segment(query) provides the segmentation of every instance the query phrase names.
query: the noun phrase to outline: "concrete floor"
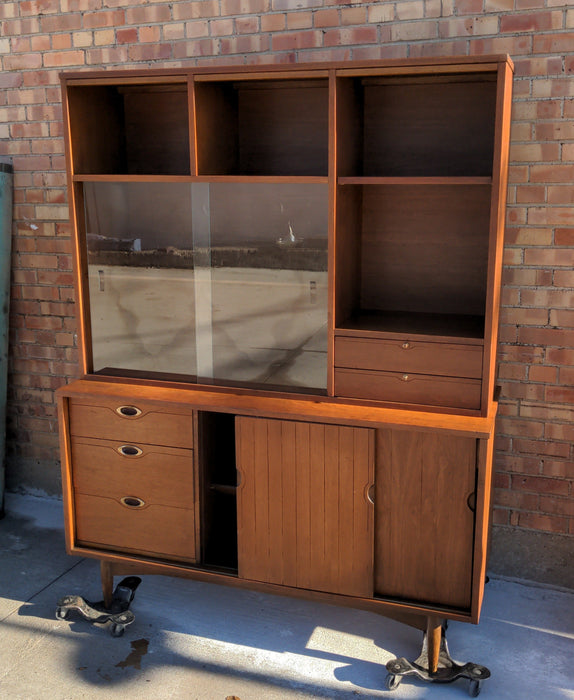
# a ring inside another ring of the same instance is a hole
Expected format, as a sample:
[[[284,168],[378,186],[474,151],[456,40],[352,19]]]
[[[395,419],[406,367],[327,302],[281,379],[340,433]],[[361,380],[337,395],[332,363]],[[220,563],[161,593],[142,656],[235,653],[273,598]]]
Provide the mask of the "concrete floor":
[[[384,690],[385,662],[396,655],[414,659],[420,650],[420,632],[373,614],[164,577],[144,577],[132,606],[136,619],[121,638],[112,638],[104,626],[92,626],[81,620],[59,621],[53,616],[57,600],[64,594],[76,593],[100,600],[98,565],[94,562],[65,555],[60,502],[54,500],[7,494],[6,516],[0,523],[0,698],[30,700],[75,700],[87,698],[218,700],[277,700],[381,698],[467,698],[468,681],[460,680],[449,686],[428,685],[408,678],[392,694]],[[456,660],[480,662],[491,670],[492,678],[484,683],[481,697],[497,700],[574,700],[574,593],[496,579],[488,583],[480,626],[451,623],[448,634],[451,653]]]

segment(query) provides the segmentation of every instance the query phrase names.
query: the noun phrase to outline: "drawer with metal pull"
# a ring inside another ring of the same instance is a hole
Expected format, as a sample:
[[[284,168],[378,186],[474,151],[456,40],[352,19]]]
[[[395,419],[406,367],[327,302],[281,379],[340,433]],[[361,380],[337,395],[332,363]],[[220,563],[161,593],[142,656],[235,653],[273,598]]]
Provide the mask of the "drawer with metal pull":
[[[72,471],[73,486],[76,492],[119,499],[126,494],[135,494],[144,501],[183,508],[189,507],[194,501],[194,478],[193,451],[188,449],[160,447],[143,443],[114,441],[80,437],[72,437],[71,444],[73,472]]]
[[[125,399],[121,400],[110,398],[96,397],[98,398],[71,398],[69,402],[69,416],[70,432],[71,436],[92,437],[102,437],[111,440],[168,446],[182,448],[193,448],[193,409],[180,405],[167,407],[149,402]]]
[[[476,410],[480,409],[481,395],[481,380],[452,377],[446,377],[409,373],[355,370],[335,368],[335,394],[342,397],[399,403],[406,403]]]
[[[176,508],[159,504],[154,500],[148,502],[140,496],[138,489],[133,493],[127,492],[117,498],[75,493],[75,519],[76,541],[79,545],[157,557],[163,559],[193,562],[197,559],[196,544],[195,518],[193,509]]]

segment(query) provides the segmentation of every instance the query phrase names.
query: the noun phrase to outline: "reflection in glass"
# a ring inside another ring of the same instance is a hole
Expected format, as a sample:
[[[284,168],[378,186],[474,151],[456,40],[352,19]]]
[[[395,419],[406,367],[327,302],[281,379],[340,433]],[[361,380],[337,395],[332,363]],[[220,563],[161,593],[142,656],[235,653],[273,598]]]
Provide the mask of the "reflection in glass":
[[[126,374],[141,372],[145,376],[180,375],[187,381],[255,387],[325,390],[327,377],[327,186],[322,184],[187,183],[97,183],[84,183],[93,364],[93,370]]]
[[[193,260],[191,249],[191,211],[189,185],[177,183],[84,183],[93,364],[94,371],[110,369],[195,375],[195,340]]]
[[[198,382],[234,383],[271,388],[291,387],[325,389],[327,378],[327,185],[318,184],[195,183],[192,187],[192,212],[195,261],[197,362]]]

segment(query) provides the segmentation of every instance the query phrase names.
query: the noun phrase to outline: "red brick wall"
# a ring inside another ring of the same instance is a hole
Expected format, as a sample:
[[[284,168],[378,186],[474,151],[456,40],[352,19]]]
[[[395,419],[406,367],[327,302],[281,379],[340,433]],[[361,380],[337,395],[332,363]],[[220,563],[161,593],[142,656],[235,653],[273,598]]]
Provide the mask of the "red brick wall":
[[[0,155],[12,157],[15,170],[15,207],[9,415],[9,470],[11,488],[37,488],[57,492],[57,439],[53,389],[77,373],[73,305],[58,72],[63,69],[194,64],[290,62],[456,54],[510,53],[516,66],[500,355],[501,416],[499,421],[494,519],[497,524],[525,530],[574,535],[574,405],[574,101],[574,6],[561,0],[404,0],[366,3],[325,0],[5,0],[0,6],[0,139]]]

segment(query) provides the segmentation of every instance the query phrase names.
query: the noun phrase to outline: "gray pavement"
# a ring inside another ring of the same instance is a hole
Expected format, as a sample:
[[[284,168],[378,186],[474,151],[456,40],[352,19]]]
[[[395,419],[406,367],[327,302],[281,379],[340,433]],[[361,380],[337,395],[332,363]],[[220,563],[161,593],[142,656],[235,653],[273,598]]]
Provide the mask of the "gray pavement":
[[[112,638],[104,626],[92,626],[81,620],[61,621],[54,618],[55,603],[63,594],[76,593],[100,600],[99,569],[95,561],[70,557],[65,554],[61,506],[57,500],[7,494],[6,517],[0,521],[0,699],[67,700],[90,698],[217,700],[277,700],[381,698],[434,698],[438,700],[468,697],[468,682],[461,680],[447,686],[428,685],[408,678],[392,693],[384,690],[385,662],[394,656],[417,657],[421,641],[419,632],[375,614],[178,579],[145,576],[132,606],[136,619],[122,638]],[[488,583],[480,626],[451,623],[448,634],[450,651],[456,660],[481,663],[490,668],[493,677],[484,684],[481,697],[497,700],[574,700],[574,593],[495,578]]]

